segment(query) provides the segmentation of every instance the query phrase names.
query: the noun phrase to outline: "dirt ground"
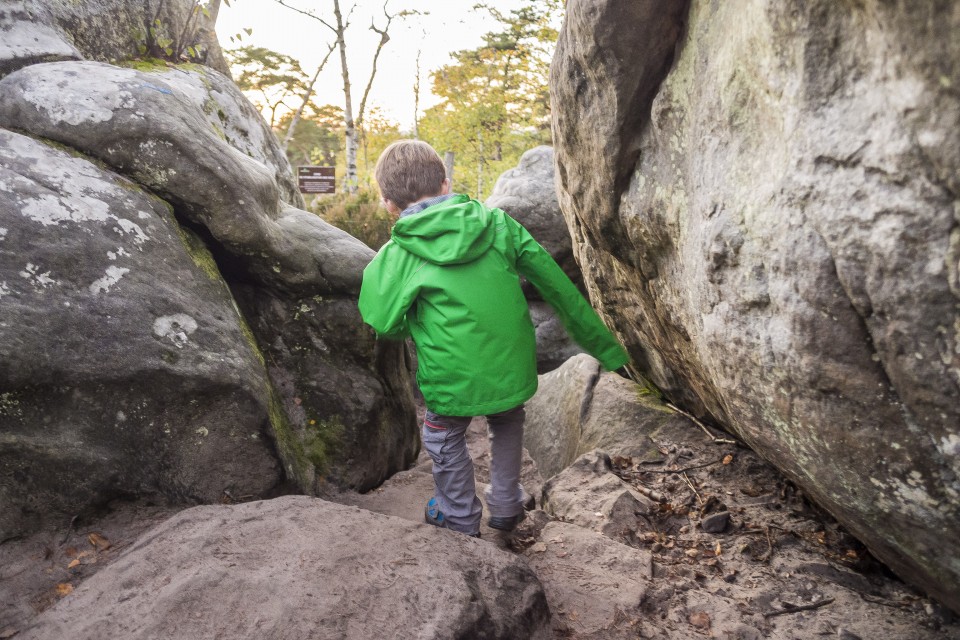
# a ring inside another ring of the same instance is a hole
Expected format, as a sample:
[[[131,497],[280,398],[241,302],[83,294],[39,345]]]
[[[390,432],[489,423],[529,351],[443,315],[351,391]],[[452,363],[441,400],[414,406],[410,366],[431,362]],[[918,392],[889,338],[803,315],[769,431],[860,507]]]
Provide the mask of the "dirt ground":
[[[572,474],[566,491],[581,494],[570,499],[578,505],[559,518],[538,509],[509,537],[482,525],[482,539],[525,556],[543,581],[553,615],[553,630],[555,638],[594,639],[645,638],[677,640],[701,637],[737,640],[831,638],[871,640],[960,639],[960,619],[899,580],[827,513],[810,504],[801,491],[749,448],[717,432],[708,437],[703,427],[690,422],[651,435],[657,454],[645,460],[611,457],[609,472]],[[422,452],[417,467],[399,474],[369,494],[341,494],[330,499],[413,520],[422,520],[423,506],[433,490],[429,459]],[[649,509],[625,517],[602,506],[609,497],[590,483],[617,489],[611,474],[649,500]],[[480,491],[489,478],[489,451],[484,420],[475,418],[467,435]],[[522,480],[525,488],[539,499],[544,484],[532,460],[525,456]],[[581,539],[583,530],[603,534],[606,546]],[[711,520],[720,531],[708,533],[702,525]],[[633,589],[640,597],[623,597]]]
[[[604,470],[599,455],[583,477],[572,476],[566,492],[583,486],[579,509],[557,518],[537,508],[512,536],[504,536],[484,526],[481,539],[525,556],[544,584],[553,617],[553,635],[558,638],[617,640],[621,638],[685,639],[689,638],[776,639],[834,638],[872,640],[960,639],[960,622],[950,612],[898,580],[833,519],[809,503],[800,491],[750,450],[735,443],[713,441],[691,422],[689,427],[653,436],[658,454],[643,460],[612,457]],[[69,528],[0,543],[0,640],[15,637],[24,624],[110,562],[143,533],[179,510],[167,503],[143,501],[115,503],[94,518],[75,520]],[[328,499],[422,522],[424,503],[432,491],[429,460],[422,456],[418,464],[368,494],[331,494]],[[646,499],[643,506],[627,513],[605,510],[595,485],[628,487]],[[469,433],[479,483],[488,481],[488,453],[483,420],[475,420]],[[532,461],[526,458],[523,479],[526,488],[540,499],[542,482]]]

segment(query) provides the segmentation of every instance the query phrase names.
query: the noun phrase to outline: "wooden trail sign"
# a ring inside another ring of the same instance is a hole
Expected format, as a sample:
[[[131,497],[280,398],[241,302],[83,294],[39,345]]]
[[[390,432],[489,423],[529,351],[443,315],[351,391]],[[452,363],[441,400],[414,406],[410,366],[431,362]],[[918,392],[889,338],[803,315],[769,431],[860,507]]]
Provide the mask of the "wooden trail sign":
[[[332,194],[336,192],[336,188],[335,167],[321,166],[299,166],[297,169],[298,187],[299,191],[304,194]]]

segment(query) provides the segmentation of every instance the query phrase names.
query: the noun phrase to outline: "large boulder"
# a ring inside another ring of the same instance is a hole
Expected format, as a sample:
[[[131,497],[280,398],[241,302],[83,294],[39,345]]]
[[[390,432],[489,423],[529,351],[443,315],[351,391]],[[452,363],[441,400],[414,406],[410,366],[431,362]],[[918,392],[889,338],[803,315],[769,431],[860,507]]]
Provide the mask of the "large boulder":
[[[582,288],[582,275],[573,255],[570,236],[557,199],[555,184],[554,152],[551,146],[539,146],[525,152],[521,157],[517,167],[504,172],[497,180],[493,192],[486,201],[487,206],[500,208],[519,221],[557,262],[572,281]],[[542,373],[555,369],[572,356],[584,352],[569,337],[553,310],[546,304],[533,286],[524,282],[524,291],[529,300],[531,315],[536,331],[538,371]]]
[[[950,534],[960,526],[960,277],[960,101],[954,88],[960,84],[960,15],[954,3],[913,4],[756,1],[747,5],[693,1],[687,15],[670,12],[660,3],[595,0],[569,3],[551,80],[560,197],[591,297],[613,322],[637,362],[672,399],[731,428],[829,510],[898,573],[960,611],[960,540]],[[657,45],[660,57],[617,54]],[[687,24],[671,67],[676,35],[684,18]]]
[[[160,493],[183,501],[215,501],[227,494],[263,496],[283,477],[270,443],[267,379],[255,345],[210,254],[195,235],[179,227],[168,205],[125,179],[85,159],[16,133],[0,131],[0,486],[0,540],[57,519],[65,522],[85,509],[121,495]]]
[[[179,214],[207,230],[218,244],[240,258],[257,279],[276,286],[326,291],[359,287],[359,274],[373,253],[360,242],[322,222],[318,217],[295,208],[302,200],[276,139],[234,84],[217,72],[200,67],[181,69],[158,65],[147,70],[118,67],[96,62],[63,62],[32,65],[0,80],[0,124],[65,144],[102,161],[171,202]],[[341,253],[336,261],[327,258],[336,235]]]
[[[365,244],[294,205],[303,203],[275,137],[232,82],[215,71],[200,67],[174,68],[163,66],[133,69],[92,62],[64,62],[32,65],[0,80],[0,123],[66,144],[108,164],[170,202],[180,222],[196,230],[208,244],[227,282],[242,294],[244,313],[267,357],[272,385],[271,415],[279,452],[289,475],[304,492],[317,493],[324,478],[355,488],[369,488],[416,458],[417,427],[410,389],[410,374],[404,366],[403,344],[383,345],[375,355],[372,335],[357,318],[343,313],[341,307],[354,308],[362,271],[374,254]],[[307,328],[306,321],[326,312],[336,315]],[[323,298],[319,315],[300,311]],[[351,397],[341,378],[350,380],[358,396]]]
[[[142,536],[122,557],[83,583],[73,594],[46,612],[19,635],[25,639],[72,638],[78,639],[124,638],[130,640],[160,638],[342,638],[347,640],[375,638],[424,639],[474,638],[516,640],[549,637],[550,613],[541,583],[521,558],[478,540],[448,531],[306,497],[290,497],[232,506],[202,506],[185,511]]]
[[[114,63],[156,56],[178,61],[185,59],[207,65],[225,74],[230,73],[213,28],[215,19],[194,0],[161,0],[153,2],[131,2],[127,0],[98,0],[94,2],[80,2],[60,0],[4,0],[0,6],[0,77],[19,68],[39,62],[70,59],[85,59]]]
[[[502,209],[521,223],[558,263],[575,283],[582,284],[582,277],[572,251],[570,235],[558,202],[555,185],[554,150],[549,146],[539,146],[524,152],[516,166],[500,175],[491,194],[485,202],[488,206]]]
[[[555,312],[549,304],[541,300],[527,300],[531,320],[535,329],[537,352],[537,367],[539,373],[545,373],[556,369],[573,356],[584,353],[583,349],[573,341]]]

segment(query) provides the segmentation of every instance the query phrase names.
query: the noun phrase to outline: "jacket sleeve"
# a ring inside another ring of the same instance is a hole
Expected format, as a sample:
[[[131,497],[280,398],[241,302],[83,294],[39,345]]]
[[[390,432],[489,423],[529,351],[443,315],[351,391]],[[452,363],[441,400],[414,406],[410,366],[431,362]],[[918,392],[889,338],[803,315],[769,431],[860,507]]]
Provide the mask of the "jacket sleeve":
[[[416,299],[417,289],[408,287],[409,271],[400,264],[406,256],[401,256],[385,247],[364,269],[358,305],[363,320],[375,330],[379,338],[402,339],[410,335],[406,316]]]
[[[517,268],[537,289],[554,310],[573,340],[597,359],[606,370],[614,370],[629,362],[629,356],[584,297],[551,256],[530,234],[523,226],[505,214],[508,227],[513,237],[513,242],[517,252]]]

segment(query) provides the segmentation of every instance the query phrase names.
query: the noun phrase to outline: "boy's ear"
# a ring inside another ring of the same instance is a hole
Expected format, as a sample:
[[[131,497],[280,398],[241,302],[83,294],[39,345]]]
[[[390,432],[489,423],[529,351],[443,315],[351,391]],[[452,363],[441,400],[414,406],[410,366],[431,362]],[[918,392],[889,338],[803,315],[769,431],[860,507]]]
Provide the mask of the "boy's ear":
[[[392,200],[385,198],[381,198],[382,202],[387,210],[394,215],[398,215],[401,211],[397,206]]]
[[[441,188],[440,195],[448,195],[451,191],[451,184],[449,179],[445,178],[442,183]]]

